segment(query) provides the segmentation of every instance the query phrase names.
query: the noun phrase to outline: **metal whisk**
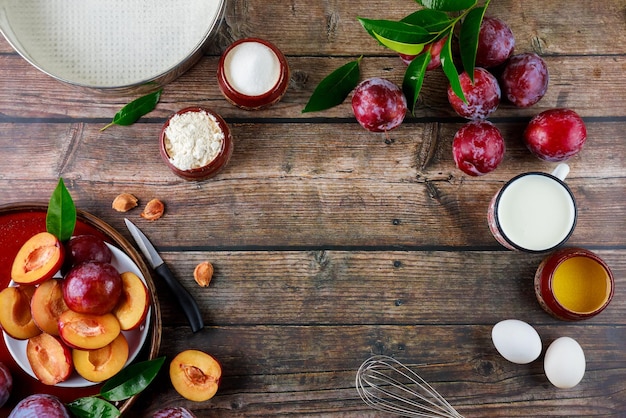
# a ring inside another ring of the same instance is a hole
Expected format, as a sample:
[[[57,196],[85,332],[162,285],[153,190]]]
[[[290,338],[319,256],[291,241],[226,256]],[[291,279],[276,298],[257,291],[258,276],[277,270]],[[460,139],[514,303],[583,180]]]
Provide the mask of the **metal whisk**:
[[[408,417],[451,418],[463,418],[434,388],[412,370],[398,361],[388,356],[377,355],[369,358],[361,365],[356,375],[356,387],[360,396],[366,404],[378,410]]]

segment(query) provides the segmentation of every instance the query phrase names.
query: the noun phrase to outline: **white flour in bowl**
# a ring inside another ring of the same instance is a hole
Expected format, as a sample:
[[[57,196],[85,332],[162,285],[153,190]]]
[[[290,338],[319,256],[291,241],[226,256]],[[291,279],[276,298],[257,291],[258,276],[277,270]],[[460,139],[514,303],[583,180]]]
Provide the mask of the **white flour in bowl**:
[[[223,146],[224,134],[215,117],[203,111],[193,111],[174,115],[170,120],[165,132],[165,147],[171,163],[182,171],[205,166],[216,158]]]

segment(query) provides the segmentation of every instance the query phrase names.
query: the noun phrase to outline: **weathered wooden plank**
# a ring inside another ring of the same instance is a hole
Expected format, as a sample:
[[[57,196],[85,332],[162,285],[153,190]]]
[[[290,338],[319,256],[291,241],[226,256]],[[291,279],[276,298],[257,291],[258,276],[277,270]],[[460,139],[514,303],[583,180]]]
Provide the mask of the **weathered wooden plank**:
[[[357,7],[351,2],[325,0],[313,2],[303,0],[290,2],[237,0],[228,2],[223,24],[209,49],[210,53],[219,54],[233,40],[249,36],[256,36],[275,41],[288,54],[327,55],[352,55],[389,53],[368,36],[357,20],[358,16],[379,19],[399,19],[417,10],[418,6],[413,1],[389,1],[382,6],[380,2],[360,2]],[[614,0],[590,3],[555,0],[530,7],[526,4],[510,0],[503,0],[490,3],[488,14],[504,19],[511,27],[520,50],[534,49],[549,54],[595,55],[599,53],[626,54],[626,33],[624,29],[623,11],[625,4],[623,0]],[[12,52],[4,37],[0,43],[0,52]],[[280,22],[280,24],[270,24],[266,22]]]
[[[164,251],[163,256],[181,281],[198,299],[207,323],[211,326],[257,325],[264,324],[289,325],[325,325],[329,326],[386,324],[390,325],[445,324],[452,325],[493,323],[506,318],[518,318],[540,325],[560,323],[542,310],[535,297],[533,283],[534,274],[544,255],[530,255],[506,251],[340,251],[330,250],[308,251],[213,251]],[[593,249],[610,266],[616,279],[615,303],[600,315],[583,324],[622,324],[626,308],[620,302],[625,294],[626,263],[623,250]],[[193,270],[196,264],[206,260],[212,262],[215,269],[214,277],[209,288],[201,288],[193,281]],[[162,297],[161,306],[164,323],[186,325],[175,302]],[[158,292],[168,293],[159,279],[155,278]]]
[[[560,326],[537,326],[545,346],[559,336],[566,334],[574,337],[584,348],[588,362],[584,379],[576,388],[566,391],[554,388],[544,376],[542,358],[528,365],[520,366],[508,362],[497,354],[490,340],[491,325],[461,326],[382,326],[335,327],[315,326],[299,327],[257,326],[218,327],[207,329],[192,337],[179,329],[168,329],[167,333],[173,337],[163,343],[163,353],[171,355],[190,347],[200,348],[215,355],[223,365],[222,388],[215,398],[202,404],[189,403],[176,394],[165,377],[149,389],[146,398],[160,400],[158,404],[136,403],[134,410],[143,412],[145,416],[162,405],[186,405],[196,410],[202,416],[261,416],[287,414],[303,415],[307,414],[357,417],[372,411],[359,399],[354,386],[356,371],[362,362],[373,354],[393,355],[404,363],[420,365],[416,370],[462,413],[468,416],[505,416],[552,415],[565,408],[572,413],[587,416],[618,411],[624,404],[623,355],[619,341],[626,338],[625,327],[577,327],[566,329]],[[610,332],[613,336],[613,343],[597,337]]]
[[[519,124],[502,124],[508,145],[507,158],[497,170],[484,177],[470,178],[453,167],[450,141],[459,124],[408,124],[393,132],[393,144],[386,145],[381,136],[368,133],[355,124],[340,125],[233,124],[237,149],[228,167],[220,176],[207,182],[191,183],[178,179],[164,166],[157,149],[156,137],[160,124],[143,124],[113,131],[119,140],[101,138],[97,124],[6,124],[10,139],[0,143],[5,167],[24,167],[24,155],[38,156],[28,171],[13,168],[4,172],[0,203],[20,202],[25,199],[46,201],[59,176],[64,177],[80,207],[123,229],[121,215],[110,209],[110,202],[121,192],[133,192],[144,204],[155,196],[167,203],[167,215],[148,228],[176,232],[163,235],[161,245],[248,247],[270,244],[275,247],[294,246],[496,246],[486,226],[485,216],[489,200],[504,182],[520,172],[533,170],[550,171],[554,167],[531,156],[521,143]],[[569,161],[572,171],[568,181],[579,204],[579,220],[571,244],[618,245],[624,242],[624,206],[621,199],[626,193],[621,155],[625,154],[623,141],[618,141],[624,124],[590,122],[589,143],[579,155]],[[296,141],[284,132],[295,128],[300,136]],[[128,216],[139,216],[140,207]],[[205,225],[200,231],[196,226],[199,222]],[[328,157],[331,148],[335,157]]]
[[[216,81],[217,57],[205,57],[187,73],[165,87],[160,103],[145,119],[163,119],[181,108],[192,105],[208,106],[228,119],[246,119],[257,117],[298,119],[327,118],[343,118],[354,120],[349,97],[342,105],[326,111],[302,114],[301,112],[316,86],[325,75],[356,57],[326,58],[304,57],[288,57],[292,73],[290,87],[281,102],[262,112],[244,111],[229,104],[222,96]],[[49,119],[63,122],[73,119],[90,122],[98,121],[103,127],[119,109],[135,97],[105,95],[68,86],[37,71],[16,55],[0,56],[0,67],[4,74],[0,81],[0,107],[3,119],[11,121],[23,118]],[[585,117],[620,117],[624,107],[622,99],[626,86],[623,76],[625,59],[612,55],[605,56],[571,57],[545,56],[550,73],[550,85],[544,98],[534,106],[521,110],[503,102],[491,118],[528,118],[546,109],[556,107],[570,107]],[[415,116],[408,115],[407,121],[434,118],[445,120],[458,117],[448,104],[446,90],[448,82],[440,68],[427,74]],[[361,78],[385,77],[400,85],[406,68],[397,57],[368,57],[363,59],[361,67]],[[113,134],[106,132],[105,137]]]

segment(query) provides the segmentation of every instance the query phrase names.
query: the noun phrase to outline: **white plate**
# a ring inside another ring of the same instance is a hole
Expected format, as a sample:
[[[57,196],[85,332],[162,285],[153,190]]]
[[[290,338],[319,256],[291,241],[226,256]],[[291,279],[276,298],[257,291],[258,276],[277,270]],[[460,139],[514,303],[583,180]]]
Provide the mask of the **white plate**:
[[[147,337],[150,328],[151,304],[144,323],[137,329],[122,332],[127,340],[129,348],[129,356],[126,365],[130,364],[138,354],[143,346]],[[29,363],[26,353],[27,340],[18,340],[9,336],[3,331],[4,340],[8,350],[18,365],[28,374],[32,377],[36,378]],[[113,257],[111,263],[121,273],[129,271],[137,275],[146,285],[146,280],[137,265],[121,250],[107,243],[107,246],[111,249]],[[56,387],[65,387],[74,388],[91,386],[100,383],[89,381],[83,378],[74,371],[71,376],[66,381],[58,383]],[[9,286],[15,285],[12,280]]]

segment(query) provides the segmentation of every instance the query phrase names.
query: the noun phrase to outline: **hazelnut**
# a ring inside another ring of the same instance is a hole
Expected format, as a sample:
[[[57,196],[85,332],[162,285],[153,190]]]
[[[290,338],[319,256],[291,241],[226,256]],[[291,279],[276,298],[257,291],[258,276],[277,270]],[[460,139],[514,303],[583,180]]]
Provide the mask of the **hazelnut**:
[[[119,212],[126,212],[131,209],[138,205],[138,199],[134,195],[127,193],[122,193],[115,198],[112,204],[113,209]]]
[[[213,275],[214,269],[211,263],[206,261],[197,265],[194,270],[194,278],[197,283],[202,287],[208,287]]]
[[[143,218],[151,221],[159,219],[163,214],[165,209],[164,205],[160,200],[156,199],[151,199],[146,205],[143,211],[140,215]]]

